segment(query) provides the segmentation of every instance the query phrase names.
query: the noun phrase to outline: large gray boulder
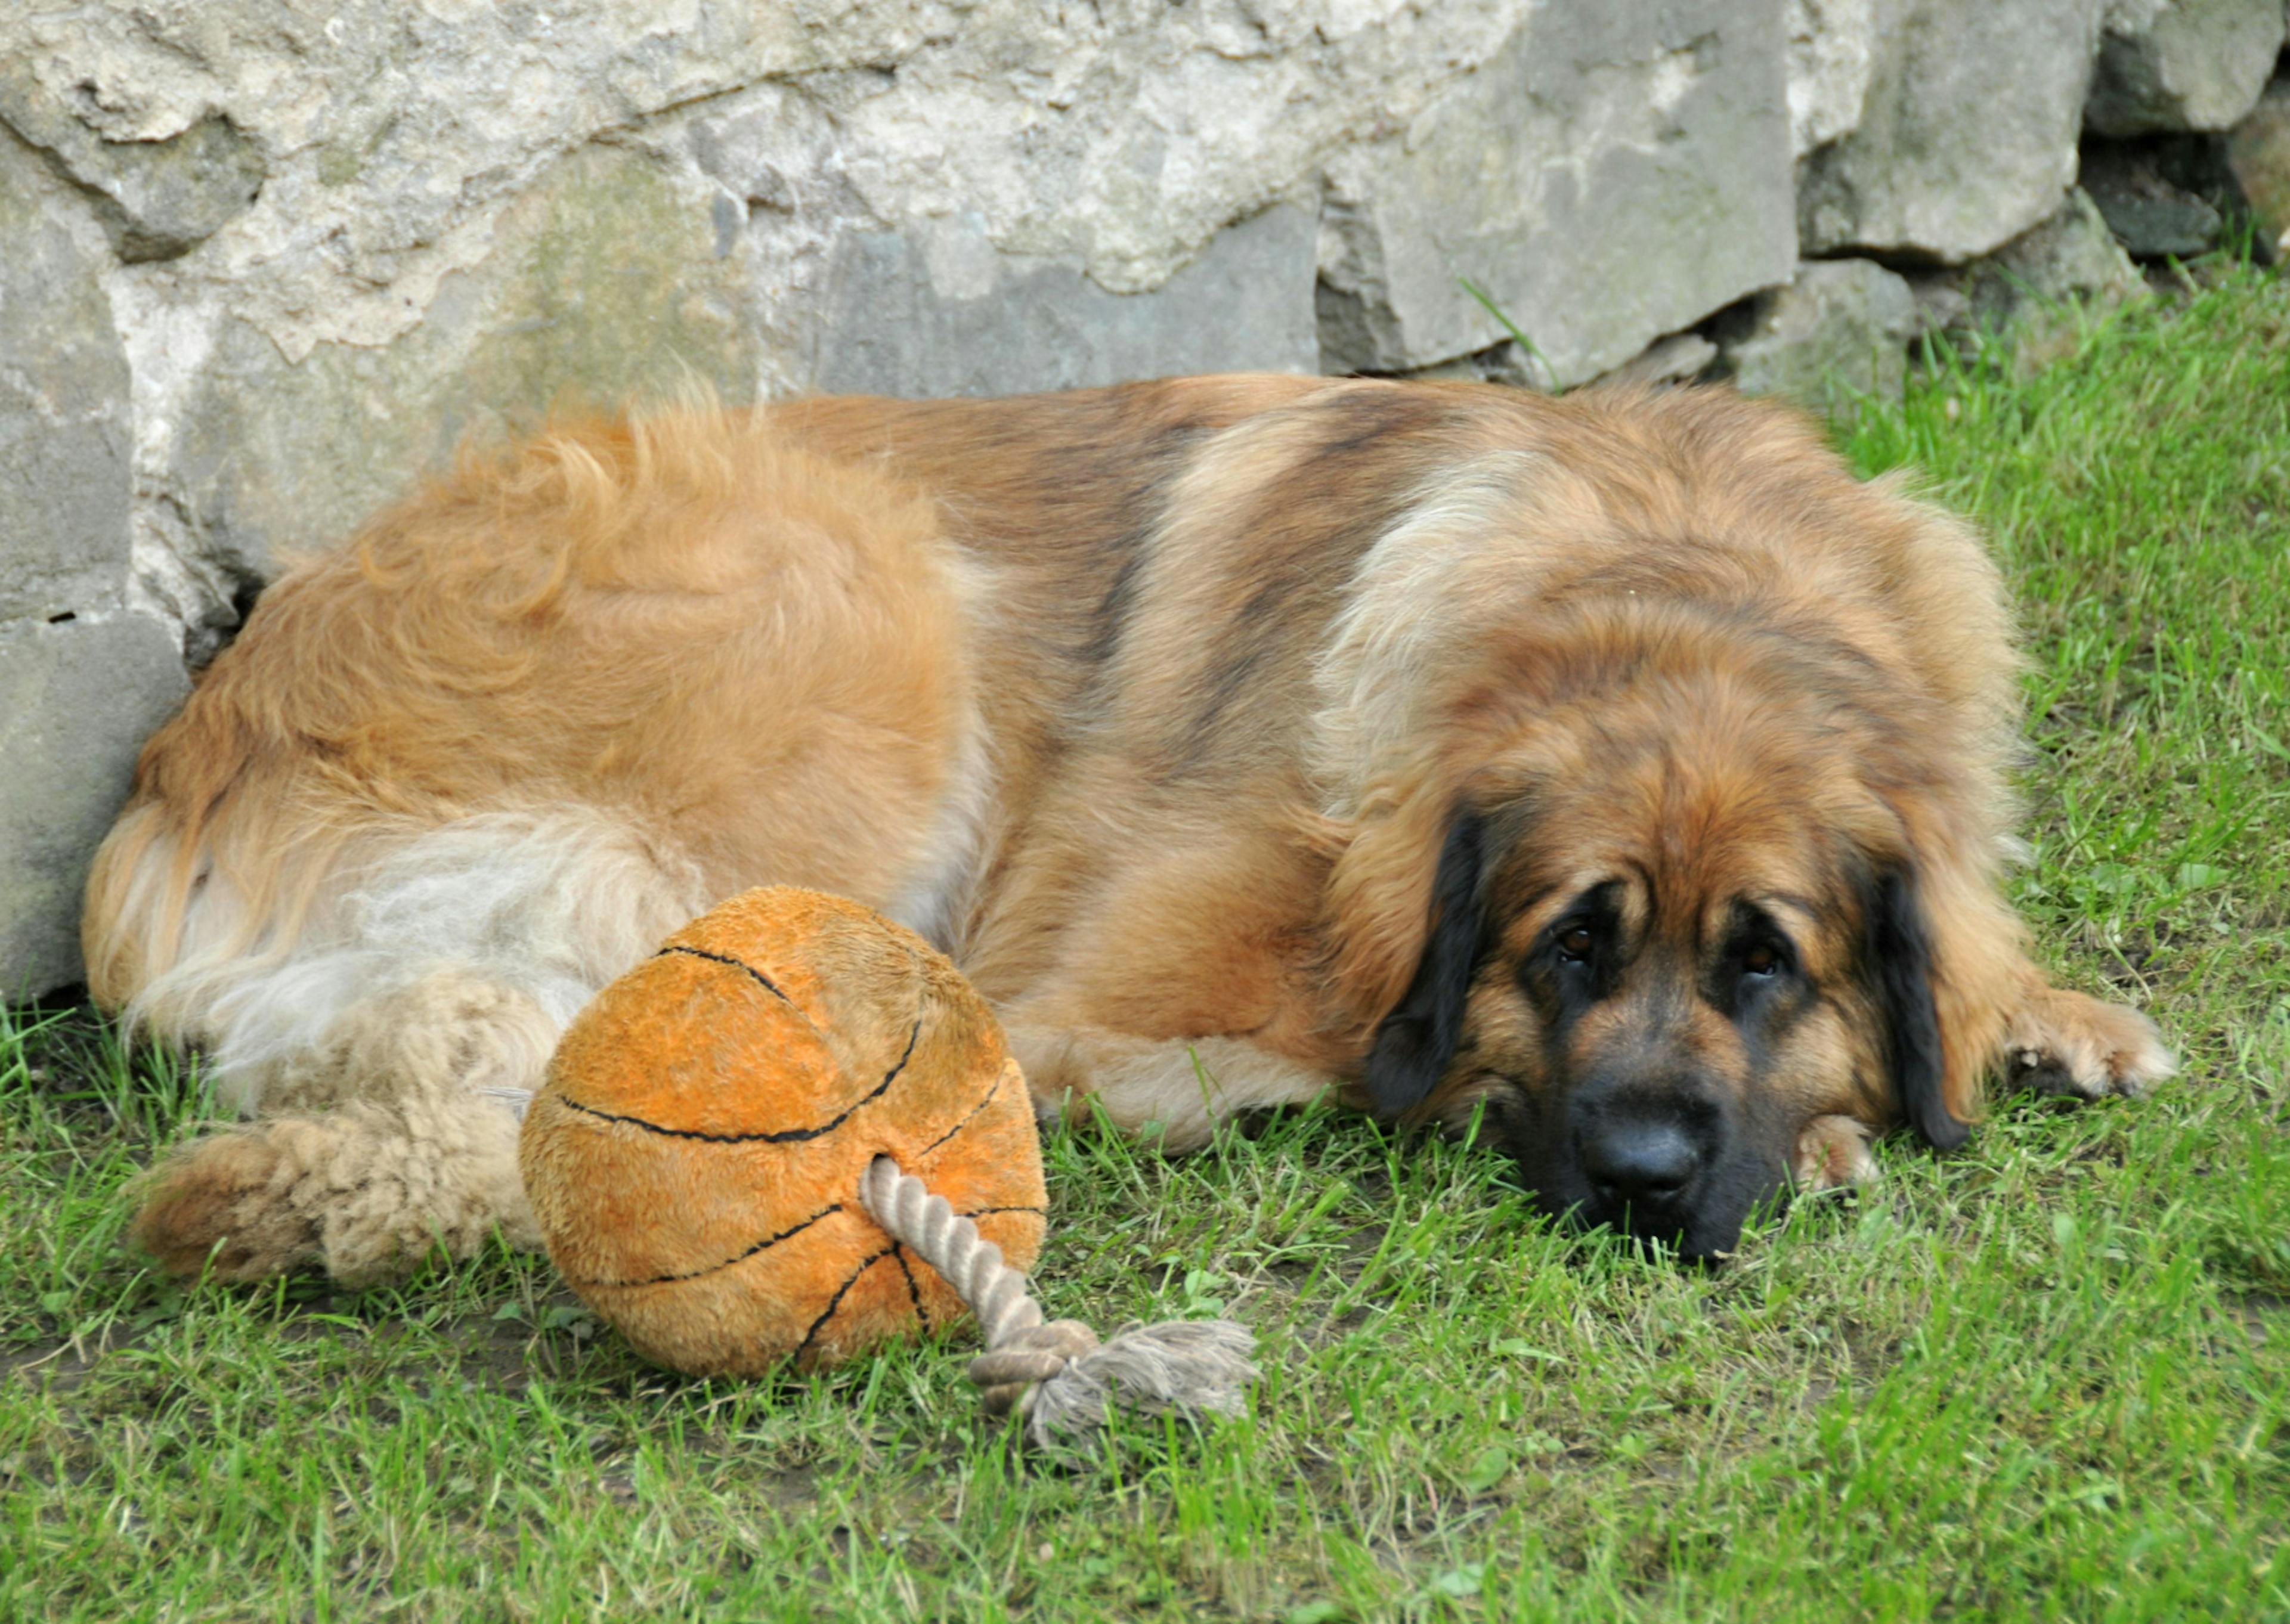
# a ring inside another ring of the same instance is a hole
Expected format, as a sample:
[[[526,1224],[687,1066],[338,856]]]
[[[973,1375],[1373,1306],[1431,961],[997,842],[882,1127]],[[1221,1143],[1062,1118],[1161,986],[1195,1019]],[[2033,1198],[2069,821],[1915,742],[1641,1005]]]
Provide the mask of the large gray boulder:
[[[116,604],[129,575],[131,543],[130,372],[101,277],[110,262],[107,241],[91,206],[27,148],[0,131],[0,620],[54,615]]]
[[[338,542],[466,437],[496,436],[549,412],[614,405],[625,398],[705,387],[741,403],[754,397],[758,344],[746,264],[717,251],[709,185],[693,172],[625,145],[588,144],[543,166],[486,224],[479,247],[439,276],[410,320],[383,344],[338,332],[289,349],[258,311],[225,295],[198,297],[179,283],[162,307],[175,330],[196,334],[197,365],[153,372],[171,428],[144,468],[172,497],[164,516],[188,550],[218,561],[236,577],[267,578],[284,556]]]
[[[2088,127],[2102,135],[2123,136],[2169,131],[2223,131],[2250,112],[2271,74],[2285,36],[2285,11],[2280,0],[2109,0],[2086,118]]]
[[[1315,372],[1320,361],[1314,302],[1317,223],[1308,210],[1285,202],[1219,231],[1197,259],[1151,292],[1115,295],[1091,280],[1077,260],[1001,253],[973,217],[931,220],[909,230],[853,234],[839,246],[824,310],[816,382],[829,391],[916,395],[985,395],[1078,386],[1111,380],[1224,371]]]
[[[2077,172],[2077,147],[2100,20],[2101,0],[1877,0],[1866,12],[1847,8],[1864,26],[1868,61],[1859,111],[1850,128],[1807,151],[1798,168],[1798,217],[1802,250],[1809,255],[1867,251],[1958,263],[1996,248],[2055,212]],[[1808,124],[1806,132],[1843,121],[1835,106],[1825,104],[1827,124]],[[1853,76],[1831,73],[1829,94]]]
[[[18,620],[0,627],[0,997],[41,992],[82,976],[77,932],[80,898],[95,848],[127,793],[135,757],[146,737],[180,703],[188,686],[176,635],[164,621],[116,610],[98,617]]]
[[[1605,4],[1540,7],[1487,62],[1381,139],[1346,148],[1329,160],[1322,228],[1320,324],[1328,369],[1401,372],[1485,348],[1517,325],[1543,358],[1549,381],[1574,383],[1618,365],[1649,342],[1753,290],[1786,278],[1794,260],[1781,10],[1777,0],[1609,0]]]

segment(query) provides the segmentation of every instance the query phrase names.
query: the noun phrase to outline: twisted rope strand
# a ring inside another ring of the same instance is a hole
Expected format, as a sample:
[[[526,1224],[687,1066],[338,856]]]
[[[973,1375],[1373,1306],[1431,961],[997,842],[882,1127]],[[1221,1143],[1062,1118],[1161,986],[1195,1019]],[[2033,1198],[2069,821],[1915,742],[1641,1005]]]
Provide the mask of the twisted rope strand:
[[[861,1176],[859,1195],[869,1213],[894,1239],[904,1243],[941,1276],[978,1317],[990,1351],[1045,1321],[1041,1309],[1026,1290],[1026,1276],[1006,1264],[997,1244],[985,1237],[972,1220],[956,1213],[945,1197],[931,1193],[920,1180],[902,1172],[889,1156],[877,1156]]]
[[[979,1319],[988,1348],[969,1368],[990,1415],[1018,1410],[1026,1419],[1028,1436],[1039,1447],[1054,1448],[1069,1436],[1101,1427],[1116,1398],[1147,1411],[1240,1412],[1242,1389],[1259,1374],[1250,1359],[1253,1340],[1244,1327],[1228,1323],[1175,1322],[1134,1329],[1101,1346],[1094,1332],[1076,1320],[1046,1322],[1021,1271],[1013,1268],[971,1220],[886,1156],[877,1156],[861,1177],[859,1194],[863,1207],[894,1241],[904,1243],[943,1277]]]

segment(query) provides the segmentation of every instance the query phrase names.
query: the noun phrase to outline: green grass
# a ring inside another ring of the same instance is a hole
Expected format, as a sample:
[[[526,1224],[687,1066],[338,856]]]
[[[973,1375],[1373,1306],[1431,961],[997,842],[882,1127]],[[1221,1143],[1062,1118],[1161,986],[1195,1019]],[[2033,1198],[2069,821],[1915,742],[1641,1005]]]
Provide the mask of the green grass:
[[[1887,1144],[1877,1188],[1798,1204],[1717,1274],[1692,1274],[1540,1224],[1489,1148],[1388,1135],[1357,1117],[1298,1115],[1170,1162],[1086,1134],[1049,1140],[1053,1228],[1044,1285],[1053,1308],[1096,1322],[1228,1309],[1260,1332],[1268,1373],[1248,1419],[1199,1437],[1141,1426],[1076,1469],[1025,1461],[976,1416],[956,1349],[898,1348],[829,1375],[753,1384],[684,1383],[644,1367],[530,1259],[502,1254],[357,1296],[308,1281],[257,1292],[163,1285],[119,1246],[126,1180],[197,1120],[196,1076],[117,1044],[80,1013],[16,1012],[0,1047],[0,1620],[742,1618],[1734,1619],[2290,1617],[2290,1143],[2283,1126],[2290,1052],[2290,291],[2230,271],[2170,314],[2138,310],[2094,326],[2074,356],[2027,380],[2005,366],[1954,366],[1860,419],[1848,449],[1870,471],[1910,461],[1988,527],[2022,596],[2031,644],[2030,866],[2014,882],[2047,957],[2065,982],[2143,1003],[2183,1052],[2187,1074],[2154,1100],[2070,1112],[2011,1103],[1957,1156]]]

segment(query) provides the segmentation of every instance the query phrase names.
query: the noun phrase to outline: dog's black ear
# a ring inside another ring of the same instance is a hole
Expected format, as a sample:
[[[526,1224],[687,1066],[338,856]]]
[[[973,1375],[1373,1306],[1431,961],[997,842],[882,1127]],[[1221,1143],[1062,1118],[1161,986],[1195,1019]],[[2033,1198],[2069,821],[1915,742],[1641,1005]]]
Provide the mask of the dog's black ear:
[[[1868,909],[1866,949],[1869,972],[1885,1020],[1887,1064],[1896,1097],[1905,1119],[1931,1145],[1944,1151],[1959,1148],[1969,1137],[1969,1126],[1952,1114],[1946,1100],[1944,1052],[1934,992],[1930,940],[1912,870],[1893,866],[1875,877]]]
[[[1388,1118],[1420,1103],[1432,1090],[1453,1057],[1461,1035],[1465,1004],[1480,955],[1485,911],[1482,882],[1485,824],[1478,813],[1466,810],[1456,818],[1444,842],[1436,873],[1430,918],[1422,953],[1407,991],[1378,1027],[1364,1068],[1363,1081],[1378,1112]]]

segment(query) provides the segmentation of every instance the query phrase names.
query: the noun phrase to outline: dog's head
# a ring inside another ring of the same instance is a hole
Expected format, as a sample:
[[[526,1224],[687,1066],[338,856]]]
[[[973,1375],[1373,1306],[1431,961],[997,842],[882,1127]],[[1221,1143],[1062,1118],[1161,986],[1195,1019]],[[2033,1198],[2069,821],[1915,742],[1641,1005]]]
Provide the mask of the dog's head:
[[[1966,1135],[1936,1002],[1934,935],[1916,835],[1915,787],[1894,782],[1902,764],[1856,696],[1823,691],[1806,670],[1730,655],[1722,626],[1640,647],[1570,693],[1551,687],[1485,729],[1466,725],[1455,772],[1426,773],[1413,810],[1401,804],[1349,855],[1355,880],[1381,862],[1430,871],[1429,899],[1402,937],[1407,946],[1363,1069],[1363,1086],[1382,1113],[1457,1121],[1485,1108],[1548,1211],[1668,1243],[1692,1258],[1729,1251],[1751,1210],[1787,1185],[1810,1126],[1839,1116],[1878,1130],[1903,1119],[1934,1145],[1952,1147]],[[1559,656],[1597,666],[1596,649]]]

